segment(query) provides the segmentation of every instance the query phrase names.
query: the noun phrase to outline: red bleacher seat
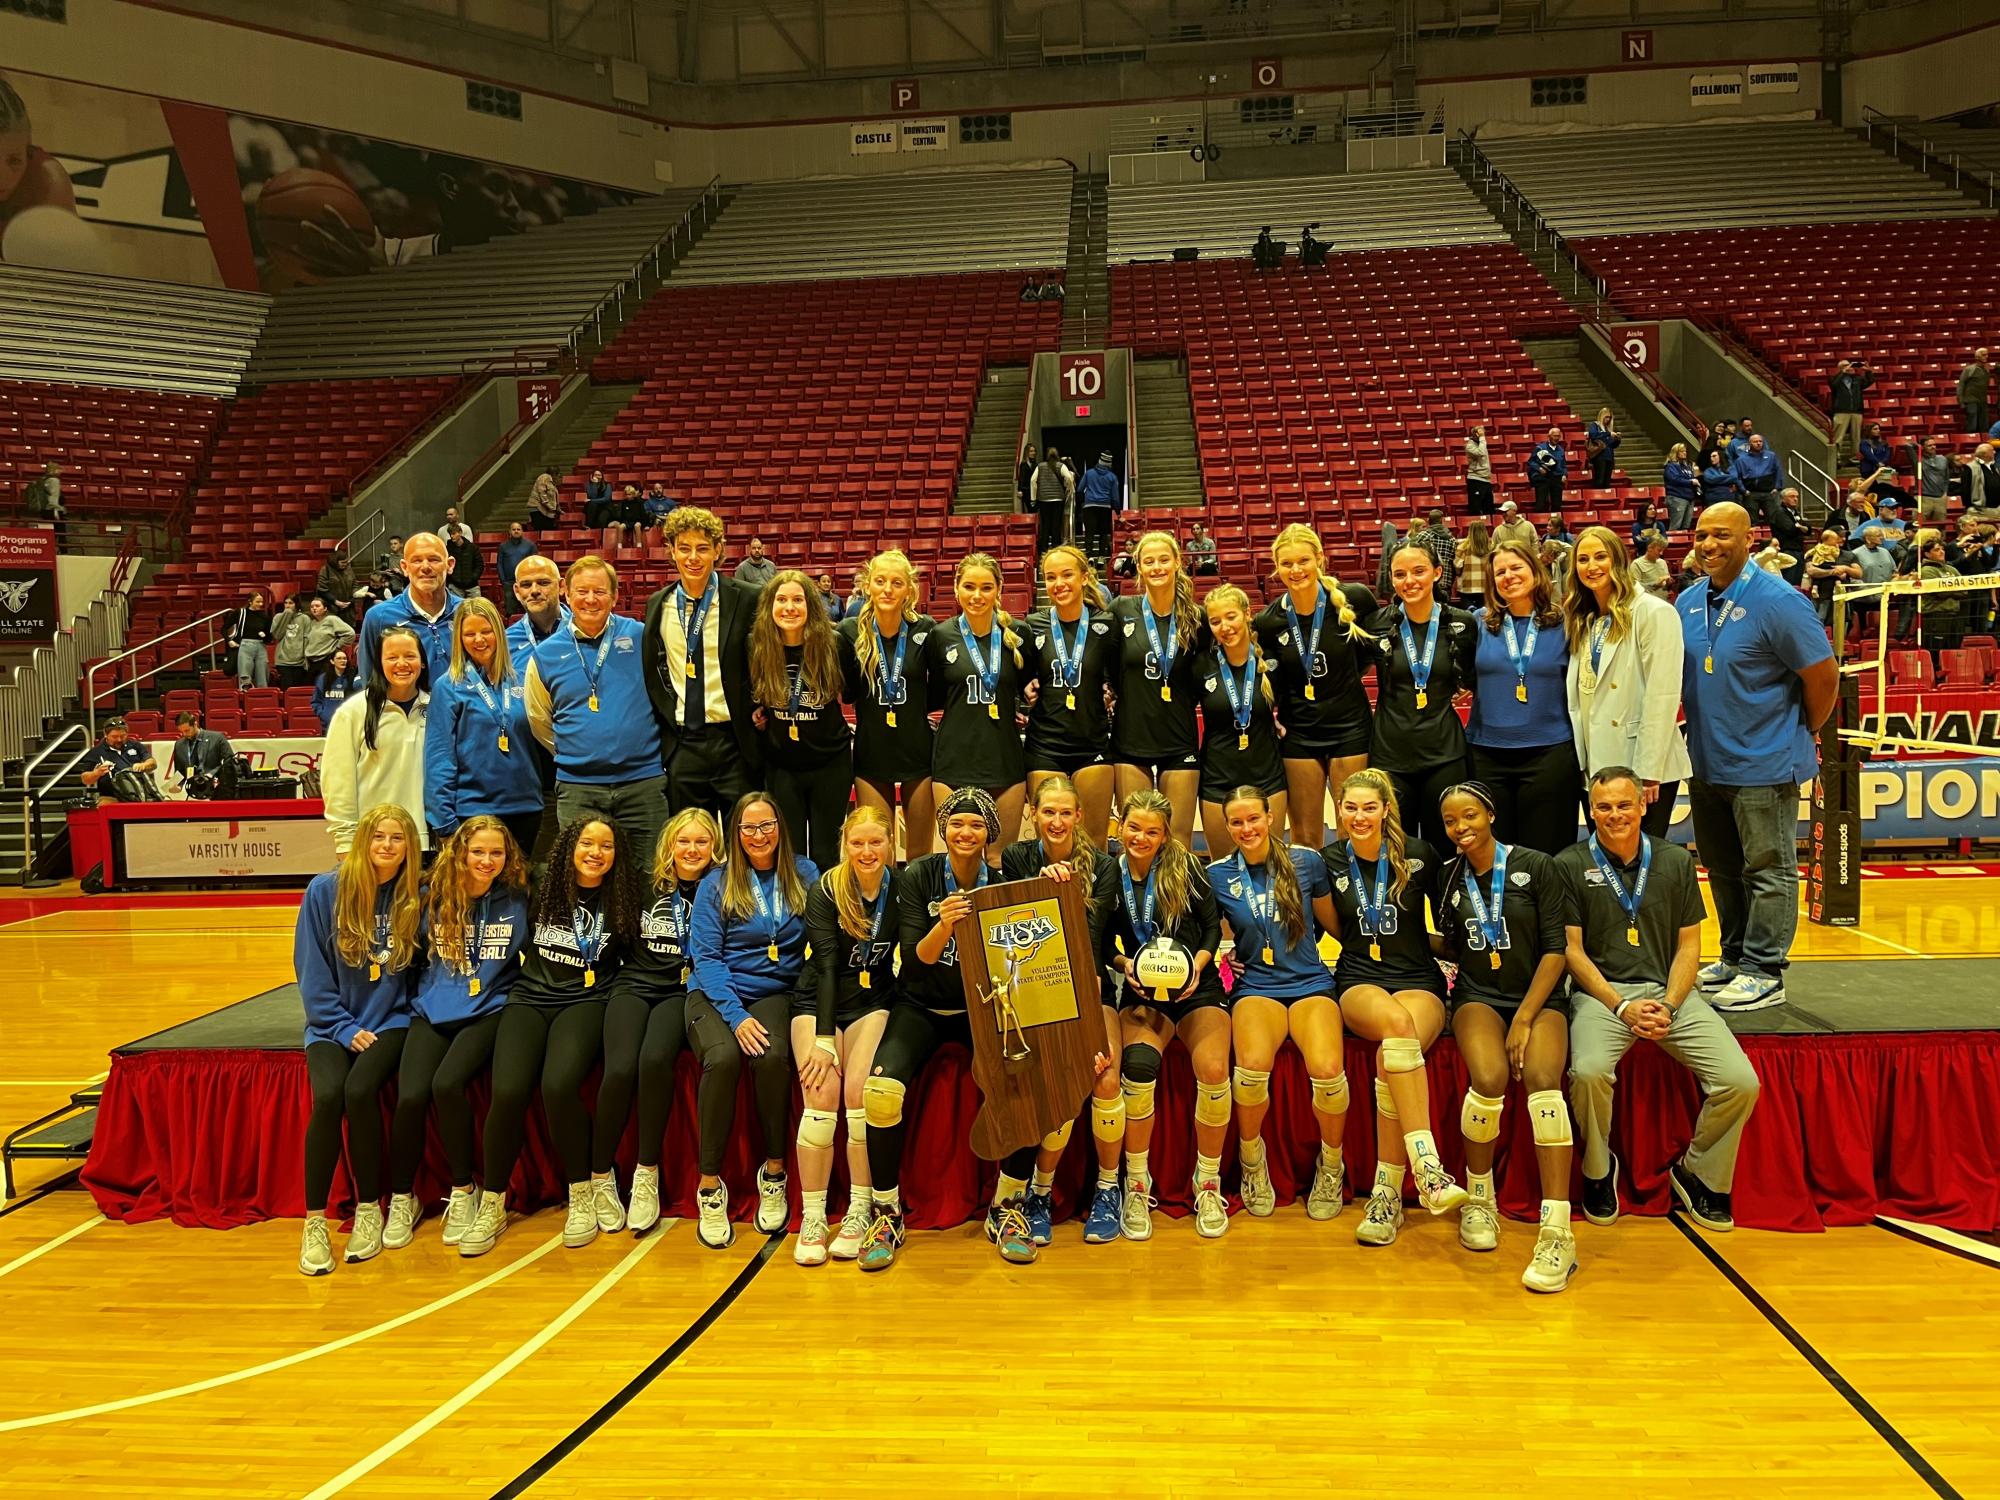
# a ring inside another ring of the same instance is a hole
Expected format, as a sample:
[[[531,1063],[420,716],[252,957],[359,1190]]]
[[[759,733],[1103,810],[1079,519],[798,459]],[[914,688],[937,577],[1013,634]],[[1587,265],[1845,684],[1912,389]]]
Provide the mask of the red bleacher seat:
[[[127,727],[134,738],[145,740],[160,738],[165,727],[164,717],[161,713],[153,711],[133,710],[124,715]]]
[[[1991,676],[1991,667],[1984,648],[1967,648],[1961,647],[1942,650],[1939,654],[1939,665],[1943,682],[1954,689],[1985,687]]]
[[[1933,687],[1935,682],[1931,659],[1927,652],[1915,650],[1898,650],[1889,652],[1887,659],[1892,683],[1898,686]]]

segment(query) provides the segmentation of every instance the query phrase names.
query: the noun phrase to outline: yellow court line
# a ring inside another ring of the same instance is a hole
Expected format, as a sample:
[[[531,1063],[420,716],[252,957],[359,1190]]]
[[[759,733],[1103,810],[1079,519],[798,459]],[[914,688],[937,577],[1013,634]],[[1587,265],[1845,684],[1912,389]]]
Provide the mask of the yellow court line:
[[[106,1222],[103,1214],[98,1214],[38,1247],[23,1254],[12,1261],[0,1266],[0,1279],[36,1260],[102,1223]]]
[[[547,1345],[613,1289],[665,1236],[659,1232],[645,1235],[624,1258],[545,1327],[442,1404],[313,1491],[305,1500],[329,1500],[418,1440],[486,1392]]]

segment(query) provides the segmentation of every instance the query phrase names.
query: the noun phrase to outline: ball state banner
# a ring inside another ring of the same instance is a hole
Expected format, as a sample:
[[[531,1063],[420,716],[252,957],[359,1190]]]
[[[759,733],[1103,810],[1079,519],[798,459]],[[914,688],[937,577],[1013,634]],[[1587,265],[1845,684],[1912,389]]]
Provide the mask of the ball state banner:
[[[46,527],[0,528],[0,642],[52,642],[58,623],[57,553],[54,532]]]
[[[231,747],[237,754],[249,757],[253,771],[299,778],[318,768],[324,745],[323,737],[262,738],[230,736]],[[171,764],[172,752],[177,741],[173,738],[148,740],[146,748],[162,772],[156,779],[165,798],[170,801],[185,799],[185,791],[180,780],[163,774]]]

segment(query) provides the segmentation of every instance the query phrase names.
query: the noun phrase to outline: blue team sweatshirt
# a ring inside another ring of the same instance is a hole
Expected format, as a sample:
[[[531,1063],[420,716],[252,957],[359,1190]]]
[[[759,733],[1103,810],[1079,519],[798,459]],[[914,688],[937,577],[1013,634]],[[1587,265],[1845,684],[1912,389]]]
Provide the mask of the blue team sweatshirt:
[[[1696,498],[1696,479],[1692,467],[1688,464],[1676,461],[1668,461],[1663,470],[1663,486],[1667,495],[1691,501]]]
[[[519,973],[519,956],[530,932],[526,892],[495,888],[473,905],[466,931],[465,951],[477,959],[473,973],[460,975],[430,951],[428,923],[424,936],[428,961],[413,1001],[416,1012],[434,1025],[452,1025],[474,1020],[500,1008]],[[478,980],[478,994],[472,993],[472,980]]]
[[[1531,478],[1542,478],[1567,476],[1567,456],[1565,447],[1542,443],[1532,451],[1528,464],[1528,470]]]
[[[581,641],[570,628],[561,628],[535,647],[529,666],[549,693],[554,742],[553,749],[558,779],[583,784],[616,785],[662,774],[660,735],[645,684],[642,663],[643,623],[626,616],[613,614],[605,627],[610,644],[600,671],[596,657],[602,638]],[[598,712],[588,708],[594,676],[599,703]]]
[[[408,1027],[419,970],[416,964],[400,972],[383,967],[380,980],[370,981],[368,965],[348,966],[336,950],[334,923],[338,872],[327,872],[312,879],[302,900],[295,936],[295,974],[306,1014],[305,1045],[327,1041],[346,1049],[359,1031],[381,1032]],[[393,885],[378,892],[377,916],[387,914]]]
[[[806,943],[805,910],[791,910],[774,886],[777,907],[770,921],[754,906],[747,920],[729,922],[723,915],[721,901],[724,871],[719,867],[704,877],[698,890],[690,924],[689,942],[694,988],[709,998],[732,1029],[748,1017],[747,1004],[770,995],[796,988],[804,963]],[[817,867],[805,857],[794,858],[800,880],[808,892],[820,876]],[[774,964],[768,956],[768,947],[775,941],[780,957]]]
[[[1100,465],[1086,470],[1080,483],[1082,504],[1087,507],[1108,508],[1117,506],[1121,489],[1119,477],[1111,467]]]
[[[518,682],[485,685],[490,709],[472,678],[475,671],[468,662],[466,678],[458,680],[449,673],[433,680],[424,744],[424,808],[430,826],[449,831],[474,814],[506,815],[540,809],[544,804],[544,791]],[[500,750],[503,720],[508,749]]]
[[[1767,448],[1761,455],[1746,450],[1732,463],[1732,475],[1748,490],[1782,489],[1784,484],[1783,471],[1776,454]]]
[[[391,626],[404,625],[413,629],[424,643],[430,681],[433,685],[448,671],[451,656],[453,625],[456,613],[464,597],[447,587],[446,601],[441,614],[433,621],[418,609],[406,591],[373,605],[364,615],[359,633],[356,667],[360,684],[366,686],[378,656],[382,637]]]
[[[327,729],[335,713],[346,698],[360,691],[359,681],[355,672],[351,670],[343,680],[323,675],[315,685],[313,696],[313,710],[321,723],[323,734]]]
[[[1733,501],[1739,499],[1741,487],[1731,471],[1713,465],[1703,470],[1701,485],[1702,491],[1701,498],[1704,505],[1727,501]]]

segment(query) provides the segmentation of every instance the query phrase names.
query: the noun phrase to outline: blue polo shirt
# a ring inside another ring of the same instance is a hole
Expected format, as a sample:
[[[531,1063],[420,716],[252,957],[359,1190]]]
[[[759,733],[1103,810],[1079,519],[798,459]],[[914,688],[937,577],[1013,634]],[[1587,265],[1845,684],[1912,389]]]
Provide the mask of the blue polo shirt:
[[[355,661],[359,685],[365,686],[378,659],[383,635],[394,626],[409,626],[424,644],[430,683],[438,681],[450,667],[454,619],[464,597],[448,588],[442,612],[433,620],[419,609],[406,591],[373,605],[363,617]]]
[[[1811,780],[1818,767],[1814,738],[1804,721],[1800,671],[1831,658],[1831,647],[1810,601],[1790,585],[1754,564],[1746,564],[1728,590],[1718,597],[1708,585],[1687,589],[1678,600],[1684,639],[1683,703],[1693,776],[1719,786],[1763,786]],[[1712,654],[1714,671],[1704,671],[1704,660]]]
[[[1562,625],[1539,625],[1533,651],[1526,657],[1528,702],[1521,702],[1515,691],[1521,680],[1509,652],[1505,632],[1511,628],[1519,644],[1526,645],[1526,622],[1506,616],[1500,633],[1488,632],[1482,611],[1478,618],[1473,704],[1467,727],[1467,742],[1493,749],[1539,749],[1570,742],[1573,732],[1567,709],[1566,684],[1569,654]]]
[[[1220,912],[1234,936],[1235,946],[1232,962],[1236,977],[1232,993],[1288,1001],[1335,993],[1333,975],[1318,953],[1319,928],[1311,905],[1315,899],[1331,893],[1325,862],[1315,850],[1287,845],[1300,888],[1305,921],[1304,935],[1293,945],[1273,910],[1268,917],[1259,915],[1255,907],[1266,907],[1269,888],[1265,865],[1249,866],[1240,853],[1208,865],[1208,876]],[[1267,943],[1273,954],[1273,963],[1265,964],[1261,954]]]

